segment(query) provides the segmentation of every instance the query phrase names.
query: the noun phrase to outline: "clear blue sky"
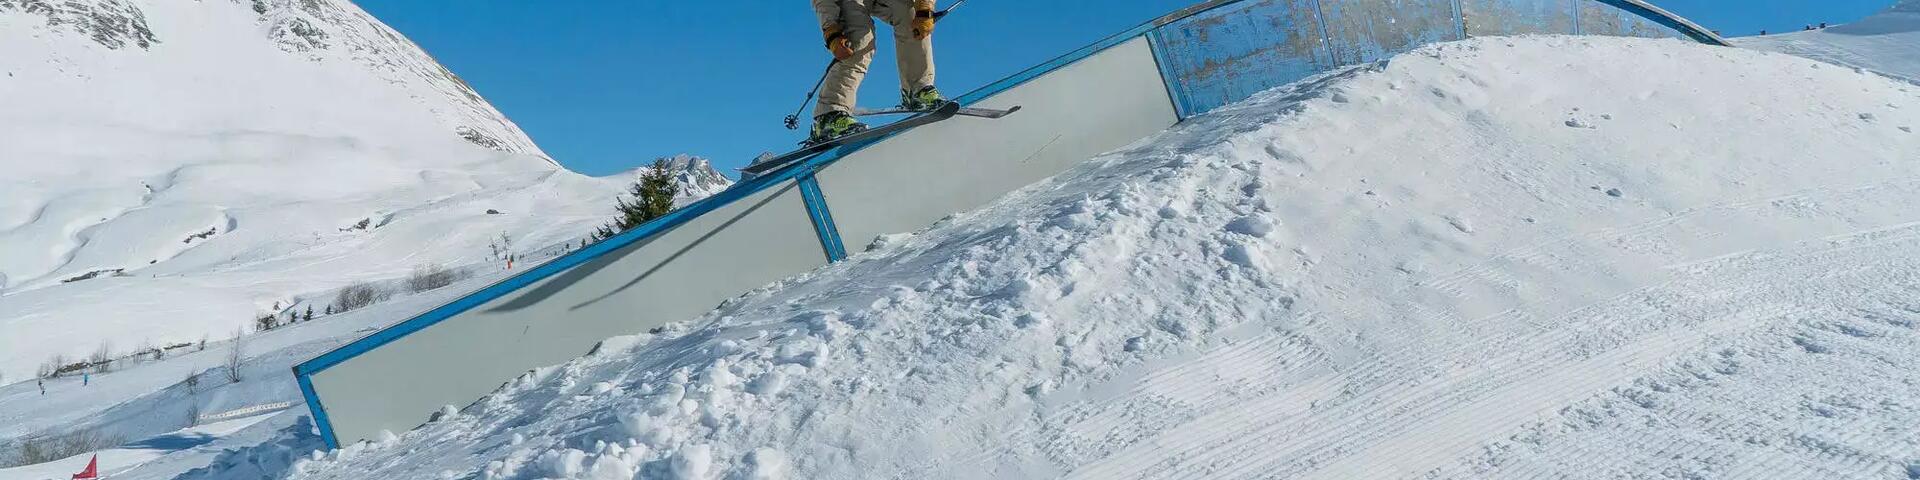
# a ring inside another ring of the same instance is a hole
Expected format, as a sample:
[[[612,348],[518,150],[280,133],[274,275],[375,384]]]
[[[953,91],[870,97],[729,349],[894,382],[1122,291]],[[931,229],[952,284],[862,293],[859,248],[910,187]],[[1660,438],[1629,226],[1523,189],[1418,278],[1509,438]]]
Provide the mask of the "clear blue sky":
[[[638,166],[658,156],[687,153],[708,157],[729,174],[763,151],[786,151],[804,134],[783,129],[779,121],[796,108],[827,62],[810,4],[804,0],[700,1],[584,1],[358,0],[360,5],[422,46],[515,121],[566,167],[591,175],[605,175]],[[939,28],[936,45],[941,88],[954,96],[1198,0],[972,0]],[[1787,31],[1808,23],[1854,21],[1892,3],[1888,0],[1655,0],[1657,4],[1730,35],[1748,35],[1760,30]],[[863,105],[886,106],[898,101],[889,45],[883,45],[861,96]]]

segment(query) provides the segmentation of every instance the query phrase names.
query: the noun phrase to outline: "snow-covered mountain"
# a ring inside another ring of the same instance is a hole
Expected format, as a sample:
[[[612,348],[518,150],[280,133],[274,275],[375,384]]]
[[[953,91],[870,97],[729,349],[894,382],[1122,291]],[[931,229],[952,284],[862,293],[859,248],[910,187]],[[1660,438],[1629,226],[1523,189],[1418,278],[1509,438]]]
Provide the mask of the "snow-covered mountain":
[[[455,136],[494,150],[545,156],[530,139],[457,76],[440,65],[417,46],[347,0],[215,0],[188,2],[137,0],[0,0],[0,15],[9,34],[8,72],[26,75],[21,82],[47,78],[61,85],[21,84],[16,91],[76,90],[68,80],[87,80],[100,103],[144,100],[140,97],[115,95],[109,76],[166,88],[177,96],[205,102],[220,98],[185,95],[194,92],[224,92],[243,84],[260,84],[261,90],[329,92],[324,81],[350,77],[387,83],[384,95],[397,95],[416,108],[387,105],[382,111],[414,110],[431,116],[442,134]],[[294,72],[308,75],[276,75],[287,60],[304,60],[320,72]],[[81,50],[117,51],[114,68],[101,69],[100,54]],[[283,110],[290,106],[278,103],[250,105],[265,110]],[[50,67],[65,75],[40,76],[26,70],[44,70]],[[247,98],[241,90],[231,100],[291,100],[284,98]],[[126,114],[128,107],[108,105],[109,113]],[[262,55],[268,46],[286,55]],[[187,89],[189,79],[201,84],[199,89]],[[308,99],[327,104],[340,98]],[[90,42],[98,49],[75,47]],[[239,119],[258,121],[258,114]],[[342,88],[342,92],[373,93]]]
[[[508,242],[523,259],[580,238],[607,219],[627,177],[592,178],[561,168],[476,92],[405,38],[344,0],[0,0],[0,332],[0,375],[19,382],[51,355],[78,357],[102,346],[121,354],[137,347],[222,338],[259,315],[300,302],[323,305],[332,290],[349,284],[397,279],[423,264],[496,269],[488,244]],[[690,191],[709,192],[723,183],[689,165]]]
[[[664,158],[667,170],[673,173],[681,188],[675,202],[678,207],[720,192],[732,186],[734,181],[715,169],[708,159],[686,154],[679,154]],[[652,164],[647,164],[620,175],[636,182],[641,174],[652,170]]]

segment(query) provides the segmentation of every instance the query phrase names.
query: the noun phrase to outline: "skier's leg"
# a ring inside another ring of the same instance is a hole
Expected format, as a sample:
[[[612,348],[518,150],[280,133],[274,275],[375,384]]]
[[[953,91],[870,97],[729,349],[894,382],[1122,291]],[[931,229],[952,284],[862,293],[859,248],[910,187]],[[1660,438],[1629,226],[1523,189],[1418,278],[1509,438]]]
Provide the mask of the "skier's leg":
[[[867,72],[873,56],[874,44],[874,25],[867,0],[842,0],[841,7],[843,18],[844,32],[856,54],[851,58],[837,62],[830,68],[819,95],[814,114],[816,118],[831,112],[850,112],[855,108],[858,90]]]
[[[932,0],[878,0],[886,3],[874,13],[891,26],[895,45],[896,63],[899,69],[900,87],[903,93],[902,105],[911,108],[929,107],[932,102],[939,100],[938,92],[930,89],[935,85],[935,69],[931,34],[921,38],[914,38],[913,23],[917,10],[933,11]]]

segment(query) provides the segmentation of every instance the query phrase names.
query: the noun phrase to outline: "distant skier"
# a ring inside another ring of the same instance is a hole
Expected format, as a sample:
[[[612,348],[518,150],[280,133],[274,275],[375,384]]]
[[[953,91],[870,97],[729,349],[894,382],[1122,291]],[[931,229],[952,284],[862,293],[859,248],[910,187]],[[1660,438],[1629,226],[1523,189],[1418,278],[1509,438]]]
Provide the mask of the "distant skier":
[[[824,81],[814,113],[815,119],[807,141],[817,143],[863,130],[867,127],[850,115],[855,107],[857,92],[868,71],[875,47],[875,26],[872,18],[880,18],[892,27],[901,87],[901,107],[915,110],[931,108],[946,100],[934,86],[935,74],[931,38],[935,23],[935,0],[811,0],[818,17],[827,48],[836,59]]]
[[[44,386],[44,379],[40,378],[36,378],[36,383],[39,389],[41,395],[46,395],[46,390]]]
[[[83,386],[86,386],[90,385],[90,374],[83,372]]]

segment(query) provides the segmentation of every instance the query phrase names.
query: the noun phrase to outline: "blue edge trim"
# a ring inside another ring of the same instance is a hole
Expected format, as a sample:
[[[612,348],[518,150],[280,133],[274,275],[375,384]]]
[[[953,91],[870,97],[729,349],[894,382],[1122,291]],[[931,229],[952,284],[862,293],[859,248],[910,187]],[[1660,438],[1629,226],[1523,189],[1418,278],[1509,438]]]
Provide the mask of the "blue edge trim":
[[[740,184],[628,231],[547,262],[424,313],[344,345],[298,365],[292,369],[318,431],[328,448],[340,448],[329,419],[309,377],[330,367],[591,260],[679,226],[706,213],[796,178],[829,262],[847,258],[814,173],[848,155],[893,136],[889,136],[839,148]],[[1212,0],[1170,13],[960,96],[956,100],[967,105],[1010,89],[1079,60],[1147,34],[1157,32],[1159,27],[1242,0]],[[1638,15],[1708,44],[1725,45],[1683,23],[1625,0],[1595,0]],[[1165,42],[1156,35],[1148,40],[1181,120],[1195,113],[1175,75],[1170,75],[1171,61],[1156,44]]]
[[[809,217],[814,226],[828,261],[837,262],[846,258],[847,254],[837,232],[837,227],[834,223],[825,201],[823,192],[818,184],[816,176],[811,174],[799,178],[798,183]]]

